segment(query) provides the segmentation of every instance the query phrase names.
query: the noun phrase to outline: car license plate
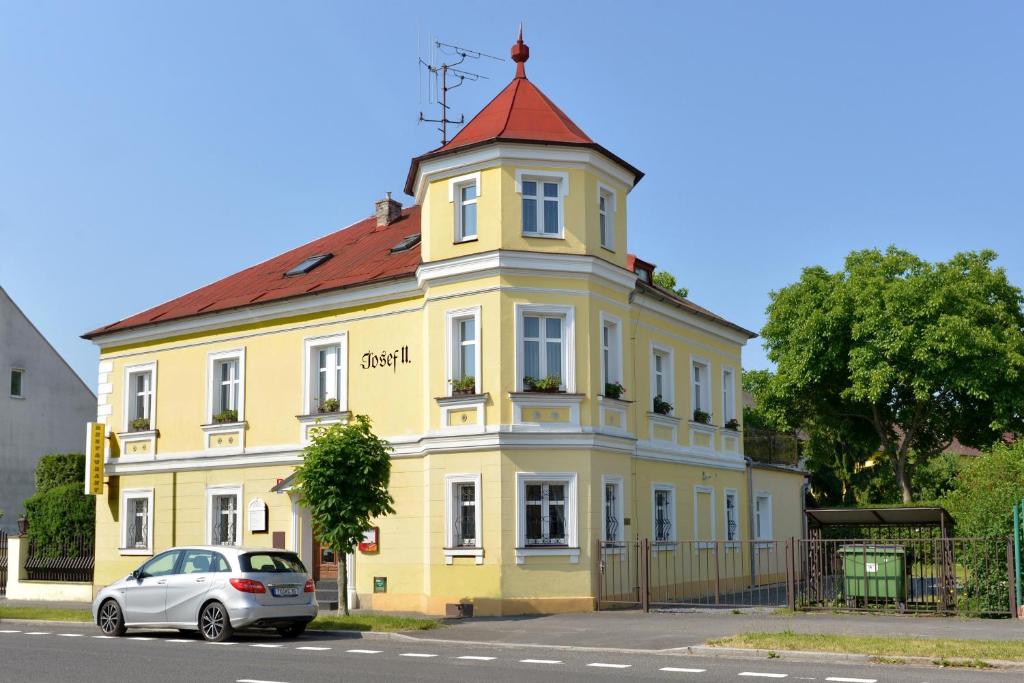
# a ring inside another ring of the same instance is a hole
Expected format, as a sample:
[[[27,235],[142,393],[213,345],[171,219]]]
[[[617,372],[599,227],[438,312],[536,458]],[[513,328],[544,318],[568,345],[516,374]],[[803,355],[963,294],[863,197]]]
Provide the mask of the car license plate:
[[[276,597],[296,597],[298,594],[298,587],[286,587],[278,588],[276,587],[272,589],[272,594]]]

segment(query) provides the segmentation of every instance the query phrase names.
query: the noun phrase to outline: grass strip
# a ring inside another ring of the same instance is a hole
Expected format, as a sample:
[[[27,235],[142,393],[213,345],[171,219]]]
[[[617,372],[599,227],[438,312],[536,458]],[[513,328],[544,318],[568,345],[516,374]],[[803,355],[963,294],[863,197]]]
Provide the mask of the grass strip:
[[[769,650],[792,650],[874,655],[879,658],[906,657],[928,657],[950,667],[956,659],[969,660],[984,665],[983,659],[995,659],[1011,661],[1024,661],[1024,641],[1018,640],[1012,641],[927,638],[894,635],[890,636],[840,635],[814,633],[798,633],[789,630],[780,632],[750,632],[708,641],[708,646],[764,649]]]
[[[91,622],[91,612],[89,608],[79,609],[55,608],[0,605],[0,619],[14,619],[37,620],[83,622]]]
[[[321,614],[309,624],[309,629],[328,630],[344,630],[389,632],[423,630],[429,630],[438,628],[442,625],[438,620],[374,614],[364,615],[337,616]]]

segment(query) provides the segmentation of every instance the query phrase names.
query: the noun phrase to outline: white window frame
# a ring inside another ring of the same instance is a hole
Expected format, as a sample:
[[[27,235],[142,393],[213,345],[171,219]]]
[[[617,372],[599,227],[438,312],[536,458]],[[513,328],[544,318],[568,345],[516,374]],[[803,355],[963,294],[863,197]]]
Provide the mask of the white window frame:
[[[482,490],[480,473],[459,473],[445,475],[444,479],[445,493],[445,540],[444,555],[446,559],[446,564],[453,564],[453,557],[466,556],[475,557],[478,565],[483,564]],[[456,486],[472,484],[475,490],[475,508],[474,512],[475,526],[475,546],[455,546],[454,524],[461,502],[455,495]]]
[[[675,543],[677,540],[678,528],[676,488],[674,484],[662,482],[653,482],[651,485],[651,534],[652,542],[656,544],[661,543]],[[660,490],[668,490],[670,494],[669,497],[669,512],[670,532],[668,538],[660,539],[657,538],[657,497],[656,492]]]
[[[336,388],[337,398],[339,402],[339,412],[348,412],[348,338],[347,331],[324,336],[310,337],[303,339],[303,384],[302,415],[310,415],[318,407],[314,405],[314,397],[319,383],[313,380],[319,373],[319,362],[315,359],[322,348],[333,346],[338,346],[338,364],[340,368],[340,382]],[[239,419],[243,418],[240,412]]]
[[[623,378],[622,329],[621,319],[603,312],[600,315],[601,370],[601,378],[600,393],[604,394],[604,384],[617,382],[621,383]],[[609,336],[610,344],[606,345],[605,340],[605,328],[610,328]]]
[[[760,541],[769,541],[773,540],[773,493],[766,491],[756,491],[754,495],[754,499],[753,503],[754,507],[754,529],[751,530],[755,540]],[[761,504],[762,499],[767,501],[767,533],[764,533],[764,526],[761,516],[764,513]]]
[[[243,485],[227,485],[227,486],[207,487],[206,515],[205,530],[206,545],[224,545],[228,547],[237,547],[242,545],[245,515],[243,492]],[[212,528],[214,517],[217,513],[214,508],[214,500],[217,496],[235,495],[237,503],[236,512],[237,518],[235,540],[234,544],[215,544],[213,540],[213,532]]]
[[[713,417],[713,408],[711,404],[711,365],[710,360],[704,357],[691,355],[690,360],[690,394],[691,408],[689,412],[689,419],[693,420],[693,413],[698,410],[696,398],[698,387],[696,380],[695,366],[699,366],[703,368],[703,378],[699,385],[701,410],[707,413]]]
[[[16,367],[11,367],[8,376],[8,389],[10,393],[12,378],[16,373],[19,377],[19,394],[9,393],[11,398],[24,399],[25,397],[25,380],[26,372],[24,368]]]
[[[132,408],[136,394],[131,382],[132,376],[146,372],[150,373],[149,431],[156,430],[157,406],[157,361],[125,366],[123,372],[124,399],[123,414],[124,431],[129,431],[132,418]]]
[[[242,423],[245,419],[245,378],[246,374],[245,365],[245,347],[208,353],[207,376],[207,385],[206,408],[207,419],[211,422],[217,405],[217,398],[221,381],[216,370],[220,361],[237,359],[239,371],[237,407],[237,421]]]
[[[568,556],[569,562],[574,564],[579,562],[577,502],[577,472],[516,472],[516,497],[517,531],[516,564],[523,564],[527,556]],[[526,546],[526,487],[527,483],[560,483],[566,486],[565,502],[566,546],[548,547]]]
[[[600,503],[600,521],[601,537],[605,542],[614,543],[623,543],[625,538],[625,499],[624,477],[617,475],[603,475],[601,480]],[[615,537],[609,538],[607,532],[607,514],[606,487],[610,485],[615,486],[616,490],[615,508],[612,513],[617,517],[619,524]]]
[[[565,198],[569,196],[569,178],[568,173],[536,169],[515,169],[515,190],[522,200],[523,193],[522,186],[523,180],[538,183],[538,210],[537,214],[538,222],[538,230],[534,232],[528,232],[523,228],[522,203],[520,199],[520,234],[525,237],[535,237],[553,239],[565,239]],[[555,182],[558,186],[558,233],[543,233],[543,208],[542,204],[544,200],[542,184],[546,182]]]
[[[715,496],[715,488],[702,485],[695,485],[693,490],[694,532],[693,538],[697,541],[697,548],[713,548],[717,539]],[[711,539],[701,539],[699,534],[700,524],[700,495],[710,494],[710,499],[708,508],[710,516],[710,527]]]
[[[472,371],[475,382],[474,394],[482,394],[482,359],[481,326],[482,310],[480,306],[446,311],[446,373],[447,395],[452,395],[452,381],[455,377],[456,369],[461,369],[465,374],[465,369],[459,368],[461,361],[461,343],[459,326],[460,322],[470,319],[474,321],[475,366]]]
[[[477,172],[454,177],[448,180],[448,201],[453,205],[454,219],[454,242],[458,243],[475,241],[479,238],[480,226],[479,206],[478,202],[482,194],[481,173]],[[462,210],[463,201],[460,193],[463,188],[471,185],[476,187],[476,198],[464,203],[472,203],[477,205],[477,217],[476,234],[469,236],[463,235],[462,216]]]
[[[738,491],[734,488],[724,488],[723,508],[724,530],[727,549],[736,548],[740,547],[741,530],[739,500]],[[729,504],[730,498],[733,502],[736,527],[734,539],[729,537]]]
[[[662,373],[664,379],[663,383],[667,388],[667,395],[662,394],[662,400],[673,405],[673,409],[668,415],[675,415],[679,407],[676,403],[674,392],[675,386],[674,354],[672,348],[651,342],[649,355],[650,371],[650,388],[649,411],[653,412],[653,400],[657,395],[657,378],[655,358],[656,354],[664,357],[668,367],[663,369]]]
[[[617,211],[617,200],[615,191],[611,188],[599,182],[597,188],[598,205],[597,208],[599,217],[598,224],[598,232],[600,246],[610,251],[615,251],[615,231]],[[600,218],[603,213],[605,220],[605,234],[603,240],[600,231]],[[601,209],[601,200],[602,196],[605,200],[605,207],[603,212]]]
[[[133,555],[148,556],[153,555],[154,500],[154,490],[150,488],[143,489],[126,489],[121,492],[120,509],[120,543],[119,554],[125,556]],[[145,548],[128,547],[128,516],[129,510],[127,501],[136,499],[147,499],[147,544]]]
[[[515,364],[516,375],[515,382],[516,391],[524,391],[523,380],[525,369],[524,316],[563,316],[562,369],[562,387],[566,393],[576,393],[574,306],[549,305],[515,304],[516,355]]]
[[[721,371],[722,385],[722,424],[723,426],[731,420],[737,418],[735,395],[735,382],[736,374],[734,369],[730,366],[723,366]]]

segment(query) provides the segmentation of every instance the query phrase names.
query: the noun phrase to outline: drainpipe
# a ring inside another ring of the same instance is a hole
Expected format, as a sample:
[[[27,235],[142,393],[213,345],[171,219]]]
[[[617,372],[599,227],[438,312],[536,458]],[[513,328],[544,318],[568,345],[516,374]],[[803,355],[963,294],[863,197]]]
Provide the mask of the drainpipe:
[[[751,586],[756,584],[755,571],[756,573],[755,548],[754,504],[752,466],[752,459],[747,456],[744,457],[747,479],[747,497],[748,503],[747,507],[748,515],[748,535],[751,541],[748,554],[749,555]]]

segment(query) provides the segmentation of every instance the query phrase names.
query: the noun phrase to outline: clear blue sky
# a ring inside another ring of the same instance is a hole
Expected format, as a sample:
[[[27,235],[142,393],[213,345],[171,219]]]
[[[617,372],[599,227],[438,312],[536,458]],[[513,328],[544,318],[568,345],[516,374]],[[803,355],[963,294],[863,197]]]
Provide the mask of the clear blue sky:
[[[1024,2],[904,2],[502,3],[58,2],[0,0],[0,282],[89,384],[95,385],[97,352],[78,334],[149,307],[366,216],[387,189],[400,194],[410,158],[437,145],[434,129],[418,124],[417,34],[428,35],[506,57],[521,19],[531,51],[527,74],[592,137],[648,173],[630,197],[630,250],[678,274],[694,300],[748,328],[761,329],[769,291],[793,282],[806,264],[837,268],[849,250],[894,243],[931,259],[946,259],[957,250],[995,248],[1014,282],[1024,286]],[[513,64],[484,61],[473,66],[492,78],[457,90],[456,110],[472,115],[512,78]],[[746,368],[766,367],[765,354],[756,340],[744,352]]]

